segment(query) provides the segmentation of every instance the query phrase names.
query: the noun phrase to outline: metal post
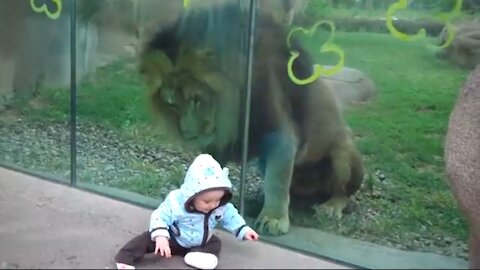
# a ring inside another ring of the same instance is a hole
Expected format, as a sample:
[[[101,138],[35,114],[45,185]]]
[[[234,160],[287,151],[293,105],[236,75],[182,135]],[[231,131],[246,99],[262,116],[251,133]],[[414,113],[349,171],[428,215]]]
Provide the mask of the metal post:
[[[70,92],[70,169],[71,177],[70,179],[72,187],[77,185],[76,158],[77,156],[76,145],[76,134],[77,120],[76,122],[77,104],[76,99],[77,95],[76,74],[76,0],[71,0],[70,15],[70,69],[71,73]]]
[[[249,16],[250,20],[249,25],[248,51],[247,68],[247,86],[245,96],[245,106],[244,123],[243,134],[242,157],[242,163],[240,185],[240,213],[244,215],[245,206],[244,197],[244,193],[246,177],[247,162],[248,150],[249,124],[250,110],[250,104],[252,81],[253,57],[254,48],[255,30],[256,9],[257,5],[257,0],[251,0],[250,7]]]

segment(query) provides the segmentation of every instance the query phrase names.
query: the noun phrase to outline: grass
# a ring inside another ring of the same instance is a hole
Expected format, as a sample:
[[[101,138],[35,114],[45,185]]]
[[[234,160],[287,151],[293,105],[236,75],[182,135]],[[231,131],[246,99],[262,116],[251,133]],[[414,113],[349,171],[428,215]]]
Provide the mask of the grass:
[[[155,121],[150,112],[146,92],[134,59],[123,59],[106,66],[97,69],[95,75],[88,78],[78,85],[76,101],[77,105],[77,120],[80,126],[83,122],[100,123],[104,126],[120,131],[122,136],[131,139],[140,140],[144,143],[151,143],[164,135],[151,123]],[[13,107],[20,108],[20,112],[33,121],[68,121],[70,113],[70,96],[69,89],[56,89],[40,87],[37,96],[34,101],[21,97],[17,97]],[[33,107],[32,103],[41,103]]]
[[[346,53],[346,66],[360,69],[371,76],[377,85],[379,94],[375,101],[365,106],[352,108],[346,112],[345,118],[358,137],[357,144],[364,157],[367,170],[371,175],[358,196],[360,200],[352,214],[345,217],[342,222],[326,218],[318,212],[312,217],[302,213],[293,213],[293,223],[317,227],[324,230],[383,243],[386,238],[391,243],[404,243],[418,239],[419,235],[424,239],[435,241],[440,236],[466,241],[467,233],[465,222],[457,210],[456,205],[446,184],[442,157],[444,136],[447,129],[448,117],[455,100],[456,94],[467,74],[448,63],[437,59],[424,45],[431,40],[416,43],[402,42],[389,35],[370,33],[339,33],[335,37],[335,41]],[[101,68],[92,78],[78,87],[78,121],[100,123],[127,137],[147,144],[155,142],[161,134],[151,126],[152,120],[147,108],[143,86],[130,60]],[[31,121],[65,121],[69,114],[69,91],[56,89],[41,89],[38,99],[45,105],[32,109],[27,103],[31,101],[19,99],[16,104]],[[157,187],[156,177],[147,180],[138,178],[117,182],[118,187],[147,195],[154,195],[148,191]],[[304,41],[306,45],[313,53],[320,64],[335,64],[335,56],[316,53],[325,37],[318,36]],[[157,173],[156,169],[143,164],[132,164],[132,169],[148,171],[152,176]],[[385,181],[376,181],[372,175],[377,170],[381,170],[386,176]],[[181,173],[174,170],[171,174],[173,178]],[[412,249],[420,249],[414,245]]]
[[[436,59],[424,43],[433,41],[427,40],[422,43],[402,42],[389,35],[370,33],[336,33],[335,41],[346,53],[345,66],[357,68],[369,74],[377,84],[379,94],[374,103],[347,111],[346,118],[358,137],[357,144],[365,158],[366,166],[370,171],[382,170],[386,177],[385,183],[380,183],[383,199],[376,200],[375,204],[382,205],[378,209],[380,216],[370,223],[357,225],[380,236],[420,232],[422,227],[428,227],[428,231],[421,232],[426,236],[448,235],[461,240],[467,240],[466,226],[463,219],[459,214],[452,196],[446,184],[443,159],[443,142],[448,123],[448,118],[458,91],[466,77],[467,72],[458,69],[449,63]],[[304,40],[312,51],[322,43],[319,38]],[[331,64],[334,56],[317,54],[317,62]],[[337,228],[333,222],[321,222],[322,226],[331,226]],[[388,203],[389,199],[395,203]]]
[[[326,6],[320,1],[313,0],[309,2],[308,6],[304,12],[306,16],[336,18],[336,19],[349,18],[383,18],[386,16],[387,8],[382,8],[371,10],[353,7],[339,7],[335,8]],[[428,9],[423,10],[407,9],[402,10],[398,10],[394,15],[397,19],[414,20],[429,20],[438,21],[441,15],[441,14],[450,12],[452,10]],[[479,14],[469,14],[463,11],[462,13],[455,15],[453,21],[470,20],[478,18]],[[454,1],[452,1],[452,9],[453,7]]]
[[[129,60],[122,60],[105,67],[99,68],[94,76],[80,84],[77,91],[77,114],[80,121],[90,121],[106,123],[116,128],[125,128],[131,125],[136,125],[148,123],[150,114],[145,110],[146,98],[145,93],[134,65]],[[39,108],[35,110],[26,109],[23,112],[33,119],[44,119],[63,120],[68,119],[70,111],[70,97],[67,89],[55,89],[44,88],[40,90],[41,100],[48,100],[48,105]],[[17,101],[16,107],[27,102],[21,99]]]

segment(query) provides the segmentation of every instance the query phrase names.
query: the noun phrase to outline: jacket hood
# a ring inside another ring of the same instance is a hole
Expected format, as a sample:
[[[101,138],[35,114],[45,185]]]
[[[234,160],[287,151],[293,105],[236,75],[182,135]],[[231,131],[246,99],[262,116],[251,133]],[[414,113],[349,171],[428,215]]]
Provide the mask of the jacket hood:
[[[187,212],[195,212],[192,202],[195,197],[199,194],[206,191],[222,189],[226,191],[220,202],[220,206],[225,204],[232,199],[232,195],[231,191],[232,185],[228,177],[229,171],[226,167],[222,168],[220,164],[209,154],[201,154],[197,156],[188,169],[183,183],[180,188],[182,195],[185,200],[185,208]]]

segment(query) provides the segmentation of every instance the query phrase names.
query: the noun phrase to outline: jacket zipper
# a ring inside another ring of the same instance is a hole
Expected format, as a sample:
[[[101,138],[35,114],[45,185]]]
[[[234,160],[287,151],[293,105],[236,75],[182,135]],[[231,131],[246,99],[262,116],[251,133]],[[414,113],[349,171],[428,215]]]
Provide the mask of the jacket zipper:
[[[204,232],[202,241],[201,246],[203,247],[206,243],[208,239],[209,229],[209,223],[208,225],[209,218],[213,211],[213,210],[208,213],[209,214],[203,214],[205,215],[203,225],[204,223]]]

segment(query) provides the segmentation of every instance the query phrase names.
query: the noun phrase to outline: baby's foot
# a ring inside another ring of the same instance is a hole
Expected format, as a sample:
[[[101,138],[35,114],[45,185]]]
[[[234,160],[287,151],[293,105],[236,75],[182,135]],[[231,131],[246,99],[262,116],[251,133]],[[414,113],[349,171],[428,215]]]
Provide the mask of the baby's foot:
[[[117,270],[118,269],[135,269],[135,267],[127,264],[121,263],[116,263]]]
[[[218,258],[214,254],[201,252],[190,252],[185,255],[184,260],[186,264],[192,267],[199,269],[215,269],[218,263]]]

